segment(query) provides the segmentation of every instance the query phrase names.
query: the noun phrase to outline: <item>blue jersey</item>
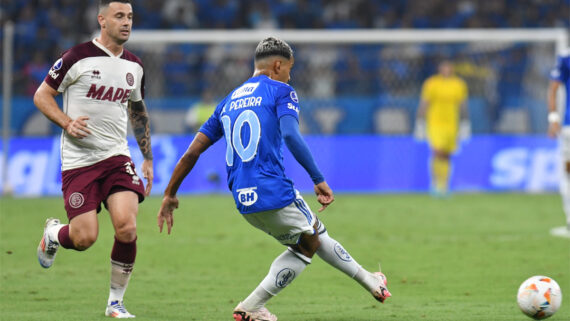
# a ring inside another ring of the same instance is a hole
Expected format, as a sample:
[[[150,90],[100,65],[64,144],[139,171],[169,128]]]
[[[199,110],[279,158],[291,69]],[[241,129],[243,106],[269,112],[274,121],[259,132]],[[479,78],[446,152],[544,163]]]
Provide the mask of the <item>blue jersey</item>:
[[[208,136],[213,143],[224,136],[226,143],[226,155],[227,181],[236,203],[237,209],[243,214],[251,213],[282,208],[290,204],[295,198],[295,192],[292,181],[285,175],[284,170],[282,152],[282,137],[279,120],[283,115],[291,115],[298,120],[299,106],[297,95],[293,88],[288,84],[273,80],[264,75],[251,78],[229,94],[217,107],[212,115],[199,131]]]
[[[550,78],[553,80],[560,82],[565,85],[566,91],[566,95],[565,110],[564,115],[563,126],[570,126],[570,48],[565,52],[558,56],[557,61],[556,67],[551,71]]]

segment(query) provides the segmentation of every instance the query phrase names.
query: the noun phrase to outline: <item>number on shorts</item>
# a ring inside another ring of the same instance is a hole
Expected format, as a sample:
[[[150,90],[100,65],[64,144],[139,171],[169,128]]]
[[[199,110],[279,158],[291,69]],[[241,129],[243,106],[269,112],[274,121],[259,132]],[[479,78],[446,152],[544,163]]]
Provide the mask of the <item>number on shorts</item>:
[[[126,172],[130,175],[132,176],[136,175],[133,169],[132,168],[132,163],[130,162],[128,162],[124,164]]]

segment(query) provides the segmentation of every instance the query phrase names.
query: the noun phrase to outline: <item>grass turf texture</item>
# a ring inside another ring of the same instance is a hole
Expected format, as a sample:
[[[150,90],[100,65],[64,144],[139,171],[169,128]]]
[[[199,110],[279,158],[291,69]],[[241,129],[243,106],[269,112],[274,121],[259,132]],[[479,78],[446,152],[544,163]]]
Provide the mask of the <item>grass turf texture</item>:
[[[539,274],[551,276],[561,285],[563,294],[562,308],[550,320],[570,320],[570,240],[549,236],[549,229],[564,222],[558,195],[476,194],[454,196],[448,199],[433,199],[425,195],[338,195],[335,203],[320,215],[332,237],[338,240],[367,269],[375,271],[380,260],[393,296],[384,304],[378,303],[356,283],[318,258],[286,289],[267,305],[281,320],[297,321],[386,320],[530,320],[519,311],[516,302],[516,290],[527,277]],[[271,238],[250,226],[238,215],[230,195],[181,197],[172,235],[158,234],[156,215],[160,202],[159,198],[149,198],[141,206],[138,222],[138,256],[125,301],[126,307],[141,320],[232,320],[231,311],[264,277],[272,260],[285,249]],[[99,240],[86,253],[60,249],[54,265],[48,271],[40,267],[35,254],[45,218],[51,216],[65,218],[60,198],[34,199],[4,199],[0,201],[0,249],[1,267],[0,320],[102,320],[108,294],[110,249],[112,245],[112,228],[106,210],[99,215],[100,229]],[[315,197],[307,196],[306,201],[317,210]]]

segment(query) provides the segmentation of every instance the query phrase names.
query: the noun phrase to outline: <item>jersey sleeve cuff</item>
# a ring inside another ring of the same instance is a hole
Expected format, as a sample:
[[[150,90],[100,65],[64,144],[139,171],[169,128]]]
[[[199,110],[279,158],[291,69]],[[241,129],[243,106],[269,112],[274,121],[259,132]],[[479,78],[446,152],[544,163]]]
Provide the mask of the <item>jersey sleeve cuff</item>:
[[[197,131],[200,132],[207,136],[212,142],[215,142],[217,140],[215,136],[216,135],[214,135],[207,130],[202,127],[203,128],[201,128]]]
[[[47,85],[53,89],[61,93],[62,92],[58,90],[59,86],[56,81],[52,80],[51,77],[47,76],[44,80]]]
[[[316,185],[317,185],[325,181],[325,179],[323,175],[321,174],[322,175],[311,177],[311,178],[315,186]]]

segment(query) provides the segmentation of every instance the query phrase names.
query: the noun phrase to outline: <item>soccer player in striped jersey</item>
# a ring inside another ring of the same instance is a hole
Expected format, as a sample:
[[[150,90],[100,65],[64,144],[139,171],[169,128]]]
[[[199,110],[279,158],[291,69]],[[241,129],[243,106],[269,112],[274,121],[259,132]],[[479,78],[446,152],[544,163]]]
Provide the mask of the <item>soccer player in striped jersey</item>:
[[[548,124],[549,122],[548,134],[552,137],[559,137],[559,145],[562,161],[562,167],[559,187],[566,219],[566,227],[553,230],[554,234],[570,237],[570,47],[557,57],[557,63],[555,67],[551,72],[550,77],[551,79],[548,90]],[[558,88],[562,85],[564,86],[566,93],[566,98],[564,104],[564,108],[563,119],[558,111],[556,100]]]
[[[141,60],[123,47],[131,32],[133,11],[129,0],[100,0],[98,18],[101,33],[97,38],[69,49],[55,63],[33,97],[35,105],[48,118],[63,129],[61,138],[62,188],[69,224],[61,224],[59,219],[50,218],[46,222],[44,233],[37,250],[38,260],[42,267],[48,268],[52,265],[59,247],[81,251],[86,250],[96,241],[99,229],[97,215],[103,203],[109,212],[115,232],[115,239],[111,254],[111,280],[109,297],[105,314],[117,318],[135,318],[124,308],[123,299],[134,264],[136,255],[136,219],[139,204],[151,191],[153,175],[149,120],[144,100],[144,72]],[[147,180],[146,191],[142,181],[135,172],[127,144],[127,124],[129,119],[144,159],[141,172]],[[63,93],[63,112],[59,107],[55,99],[59,93]]]
[[[234,309],[233,316],[236,321],[274,321],[278,318],[267,310],[265,303],[288,285],[310,264],[315,253],[325,261],[357,281],[378,300],[382,302],[391,295],[387,289],[385,276],[381,272],[371,273],[362,268],[339,243],[330,237],[324,225],[311,210],[284,172],[281,150],[283,140],[299,163],[304,167],[314,184],[314,190],[322,211],[334,201],[333,193],[316,164],[309,149],[299,132],[299,100],[294,89],[288,83],[294,62],[293,52],[288,44],[278,39],[270,37],[261,41],[256,48],[254,63],[255,70],[253,76],[223,99],[207,122],[202,126],[187,150],[176,166],[164,194],[163,202],[158,214],[158,224],[161,232],[165,221],[170,234],[173,222],[173,210],[178,207],[177,190],[200,156],[210,146],[223,137],[226,143],[227,182],[239,211],[250,224],[272,236],[287,248],[272,264],[267,275],[254,291]]]

